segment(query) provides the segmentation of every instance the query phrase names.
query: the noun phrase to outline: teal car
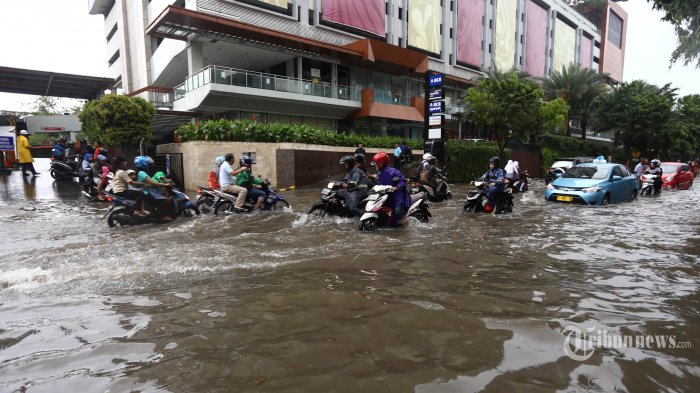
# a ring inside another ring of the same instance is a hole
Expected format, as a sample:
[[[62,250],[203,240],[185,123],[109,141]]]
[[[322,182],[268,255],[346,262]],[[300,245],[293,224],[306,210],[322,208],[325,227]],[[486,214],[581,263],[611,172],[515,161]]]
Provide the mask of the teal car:
[[[574,166],[563,175],[555,180],[546,187],[545,194],[546,201],[567,203],[571,204],[602,205],[624,201],[630,201],[636,198],[638,190],[638,180],[623,166],[618,164],[600,163],[593,162]]]

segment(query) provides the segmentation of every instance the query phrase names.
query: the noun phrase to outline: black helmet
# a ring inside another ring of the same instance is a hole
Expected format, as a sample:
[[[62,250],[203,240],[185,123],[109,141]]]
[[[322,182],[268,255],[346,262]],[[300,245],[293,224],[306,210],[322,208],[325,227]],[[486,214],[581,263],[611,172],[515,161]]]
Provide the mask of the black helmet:
[[[240,165],[243,166],[251,167],[253,163],[252,159],[248,156],[242,156],[239,161]]]
[[[660,166],[660,161],[657,159],[653,159],[650,164],[650,167],[654,169]]]
[[[354,166],[355,162],[355,160],[354,156],[350,155],[345,155],[347,156],[344,156],[340,159],[339,164],[341,164],[348,163],[351,167]]]
[[[364,164],[365,160],[365,158],[363,154],[356,154],[354,157],[355,162],[358,164]]]
[[[495,167],[499,167],[500,165],[500,159],[497,157],[493,157],[489,159],[488,163],[494,163]]]

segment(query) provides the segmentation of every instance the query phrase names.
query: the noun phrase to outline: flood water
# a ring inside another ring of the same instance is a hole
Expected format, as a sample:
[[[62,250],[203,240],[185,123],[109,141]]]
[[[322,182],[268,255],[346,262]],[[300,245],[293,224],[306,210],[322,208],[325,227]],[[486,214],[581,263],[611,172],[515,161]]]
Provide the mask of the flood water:
[[[517,196],[513,215],[462,215],[460,209],[468,187],[455,187],[456,200],[430,206],[434,216],[429,224],[412,223],[410,228],[363,234],[352,220],[312,218],[303,213],[319,199],[320,187],[286,192],[293,211],[226,217],[205,216],[177,220],[168,225],[110,229],[103,218],[107,205],[86,204],[78,198],[77,184],[56,185],[47,177],[22,185],[18,173],[0,179],[0,391],[45,392],[474,392],[612,392],[697,392],[700,385],[700,194],[697,188],[606,207],[592,208],[544,203],[544,183],[534,182],[529,193]],[[571,324],[615,335],[674,336],[679,348],[598,348],[583,362],[566,356],[564,329]]]

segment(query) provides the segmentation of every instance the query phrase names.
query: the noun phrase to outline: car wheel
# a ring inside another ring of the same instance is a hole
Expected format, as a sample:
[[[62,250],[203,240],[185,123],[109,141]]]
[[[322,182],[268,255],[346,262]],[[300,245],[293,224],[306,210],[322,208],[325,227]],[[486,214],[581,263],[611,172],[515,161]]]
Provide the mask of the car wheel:
[[[605,194],[605,195],[602,201],[602,205],[604,206],[609,204],[610,202],[610,194]]]

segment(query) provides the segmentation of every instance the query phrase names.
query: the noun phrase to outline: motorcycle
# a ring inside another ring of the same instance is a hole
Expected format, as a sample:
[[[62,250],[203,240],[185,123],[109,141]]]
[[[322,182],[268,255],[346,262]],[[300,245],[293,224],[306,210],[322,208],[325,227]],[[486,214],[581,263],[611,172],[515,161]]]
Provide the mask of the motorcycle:
[[[640,196],[650,195],[654,194],[658,194],[661,192],[661,188],[656,188],[655,185],[658,175],[652,175],[646,174],[648,175],[642,175],[641,180],[642,184],[640,192]]]
[[[164,223],[155,209],[151,207],[147,216],[141,216],[133,213],[138,210],[137,201],[127,199],[113,194],[109,194],[106,199],[113,203],[107,213],[107,222],[109,227],[122,226],[130,226],[148,223]],[[177,188],[171,187],[169,190],[175,201],[174,206],[176,210],[173,217],[190,217],[199,215],[200,212],[196,205],[190,201],[189,197]]]
[[[264,180],[261,185],[261,189],[266,195],[262,206],[262,210],[290,209],[290,205],[284,196],[278,193],[276,189],[270,188],[270,183],[268,180]],[[236,211],[234,207],[237,199],[237,195],[219,191],[220,200],[214,205],[214,214],[217,215],[220,213],[225,215],[236,214]],[[243,207],[244,212],[249,212],[253,210],[255,204],[249,200],[245,200]]]
[[[328,186],[321,191],[321,201],[313,205],[309,211],[308,215],[315,215],[320,217],[331,216],[335,216],[343,218],[353,218],[354,216],[348,206],[345,198],[339,194],[339,191],[343,190],[343,181],[331,181],[326,185]]]
[[[422,182],[418,181],[414,181],[411,188],[410,192],[411,194],[426,193],[429,201],[432,202],[443,202],[441,201],[452,199],[452,194],[450,190],[447,182],[442,180],[438,180],[438,186],[434,189],[430,186]]]
[[[511,191],[513,193],[523,193],[529,190],[529,178],[531,177],[527,171],[522,171],[519,175],[519,180],[514,182],[510,182],[506,185]]]
[[[57,161],[52,156],[51,160],[50,175],[53,179],[58,180],[64,180],[71,179],[75,177],[80,177],[80,162],[73,160],[61,161]]]
[[[361,218],[359,230],[369,232],[374,231],[380,227],[388,227],[393,213],[393,209],[385,205],[391,192],[392,186],[378,185],[372,188],[368,197],[362,202],[366,203],[365,208],[365,212]],[[427,223],[431,215],[428,209],[427,194],[414,194],[411,199],[411,205],[408,210],[407,217],[412,217],[423,223]]]
[[[111,190],[111,182],[113,178],[113,173],[110,172],[107,176],[109,182],[107,186],[103,189],[102,193],[98,193],[97,189],[91,186],[85,182],[82,182],[81,187],[81,194],[86,197],[89,202],[105,202],[107,199],[99,199],[100,195],[104,198],[108,195]],[[94,177],[95,184],[99,184],[100,178],[98,177]]]
[[[208,187],[198,186],[195,202],[196,207],[204,214],[213,213],[216,205],[221,200],[221,196],[222,192],[218,189]]]
[[[496,201],[496,208],[491,208],[485,194],[486,188],[492,184],[482,181],[472,182],[476,187],[470,191],[467,197],[467,200],[463,208],[463,212],[480,212],[489,213],[493,212],[496,214],[508,213],[512,212],[513,204],[513,198],[511,189],[507,188],[502,192]]]

